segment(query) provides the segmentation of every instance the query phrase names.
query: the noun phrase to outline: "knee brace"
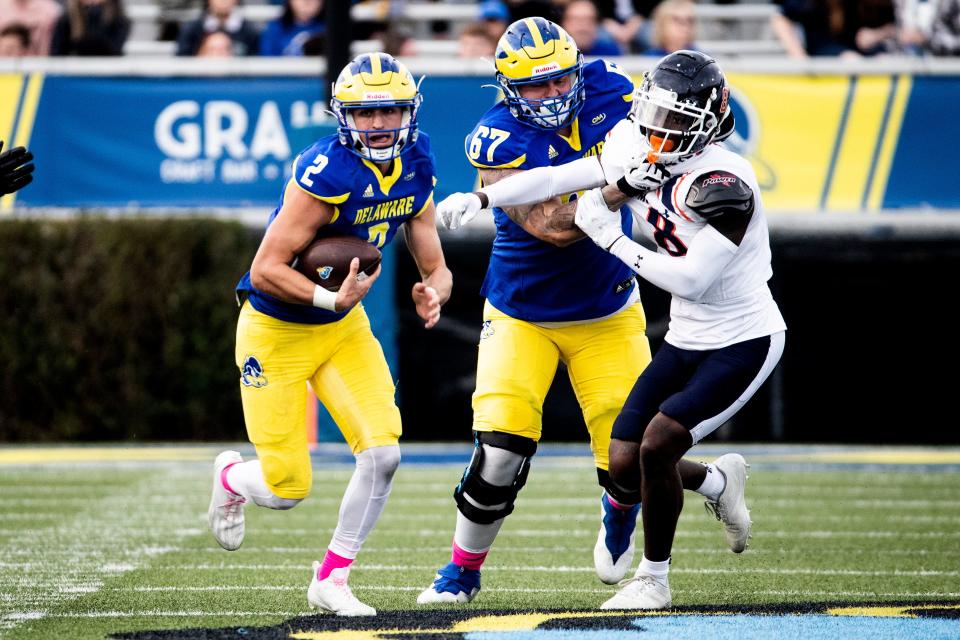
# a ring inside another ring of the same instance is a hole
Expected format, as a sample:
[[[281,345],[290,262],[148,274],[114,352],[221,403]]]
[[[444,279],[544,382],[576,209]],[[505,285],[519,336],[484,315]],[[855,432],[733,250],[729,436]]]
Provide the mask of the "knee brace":
[[[508,515],[513,511],[515,499],[526,481],[529,472],[530,460],[536,450],[536,442],[528,438],[500,432],[475,432],[475,448],[471,460],[454,492],[459,511],[468,519],[479,524],[489,524]]]
[[[639,487],[635,489],[629,489],[621,486],[612,479],[608,471],[598,468],[597,467],[598,481],[601,487],[605,489],[609,496],[619,503],[627,505],[637,504],[641,502],[641,493]]]

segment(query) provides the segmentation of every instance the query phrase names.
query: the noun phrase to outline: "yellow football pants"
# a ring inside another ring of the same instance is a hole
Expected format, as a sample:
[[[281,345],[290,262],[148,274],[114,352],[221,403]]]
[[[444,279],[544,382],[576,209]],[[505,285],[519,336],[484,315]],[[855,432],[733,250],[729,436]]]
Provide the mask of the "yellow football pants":
[[[505,432],[539,441],[542,429],[542,406],[560,361],[565,363],[572,386],[582,410],[597,467],[606,470],[612,425],[639,375],[651,360],[650,346],[645,334],[646,319],[640,302],[611,317],[592,322],[555,328],[547,328],[507,316],[487,302],[484,311],[484,324],[479,345],[477,384],[473,398],[474,430]]]
[[[249,440],[254,444],[263,468],[266,484],[277,497],[300,500],[309,494],[312,478],[305,423],[307,381],[330,413],[354,454],[372,447],[397,444],[401,431],[400,414],[395,402],[395,387],[380,344],[372,333],[367,315],[360,304],[338,322],[316,325],[285,322],[260,313],[247,302],[242,307],[237,327],[236,362],[241,371],[241,397]],[[260,367],[259,375],[249,376],[250,362]]]

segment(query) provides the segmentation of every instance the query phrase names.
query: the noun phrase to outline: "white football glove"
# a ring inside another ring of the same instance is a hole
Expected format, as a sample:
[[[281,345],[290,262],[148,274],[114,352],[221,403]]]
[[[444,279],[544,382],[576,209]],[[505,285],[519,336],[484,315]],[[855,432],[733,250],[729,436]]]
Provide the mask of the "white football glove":
[[[482,204],[479,197],[473,193],[461,193],[457,192],[450,195],[440,202],[436,208],[437,215],[443,227],[454,231],[471,220],[482,210]]]
[[[605,250],[609,250],[618,239],[624,236],[621,225],[621,216],[619,212],[609,211],[600,188],[587,191],[578,201],[575,216],[575,224],[599,246]]]
[[[625,168],[623,180],[628,187],[639,193],[653,191],[659,188],[671,175],[664,165],[660,163],[650,163],[642,155],[631,159]],[[624,192],[629,196],[635,194]]]

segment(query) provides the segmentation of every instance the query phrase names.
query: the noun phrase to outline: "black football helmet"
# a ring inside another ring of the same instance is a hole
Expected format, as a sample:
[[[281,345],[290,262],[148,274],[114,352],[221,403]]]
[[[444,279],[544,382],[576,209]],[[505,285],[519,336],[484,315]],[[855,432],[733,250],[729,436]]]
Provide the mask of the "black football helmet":
[[[670,164],[684,160],[699,152],[717,138],[721,123],[728,112],[728,100],[729,92],[723,72],[712,58],[700,52],[681,50],[663,57],[653,70],[647,73],[634,95],[630,116],[639,133],[650,146],[649,152],[657,157],[652,161]]]

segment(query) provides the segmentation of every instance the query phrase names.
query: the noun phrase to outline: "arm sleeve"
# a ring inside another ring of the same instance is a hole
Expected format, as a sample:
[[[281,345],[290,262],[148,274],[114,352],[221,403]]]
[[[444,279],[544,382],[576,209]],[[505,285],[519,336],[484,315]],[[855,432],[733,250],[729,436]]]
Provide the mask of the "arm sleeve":
[[[579,159],[563,165],[535,168],[518,173],[481,189],[488,196],[489,207],[512,207],[540,203],[558,196],[605,185],[606,181],[602,168],[596,157],[589,157]]]
[[[709,225],[700,230],[693,239],[686,255],[680,258],[667,256],[647,249],[623,236],[609,250],[636,273],[654,285],[679,297],[690,300],[697,300],[706,291],[736,254],[738,247]]]

